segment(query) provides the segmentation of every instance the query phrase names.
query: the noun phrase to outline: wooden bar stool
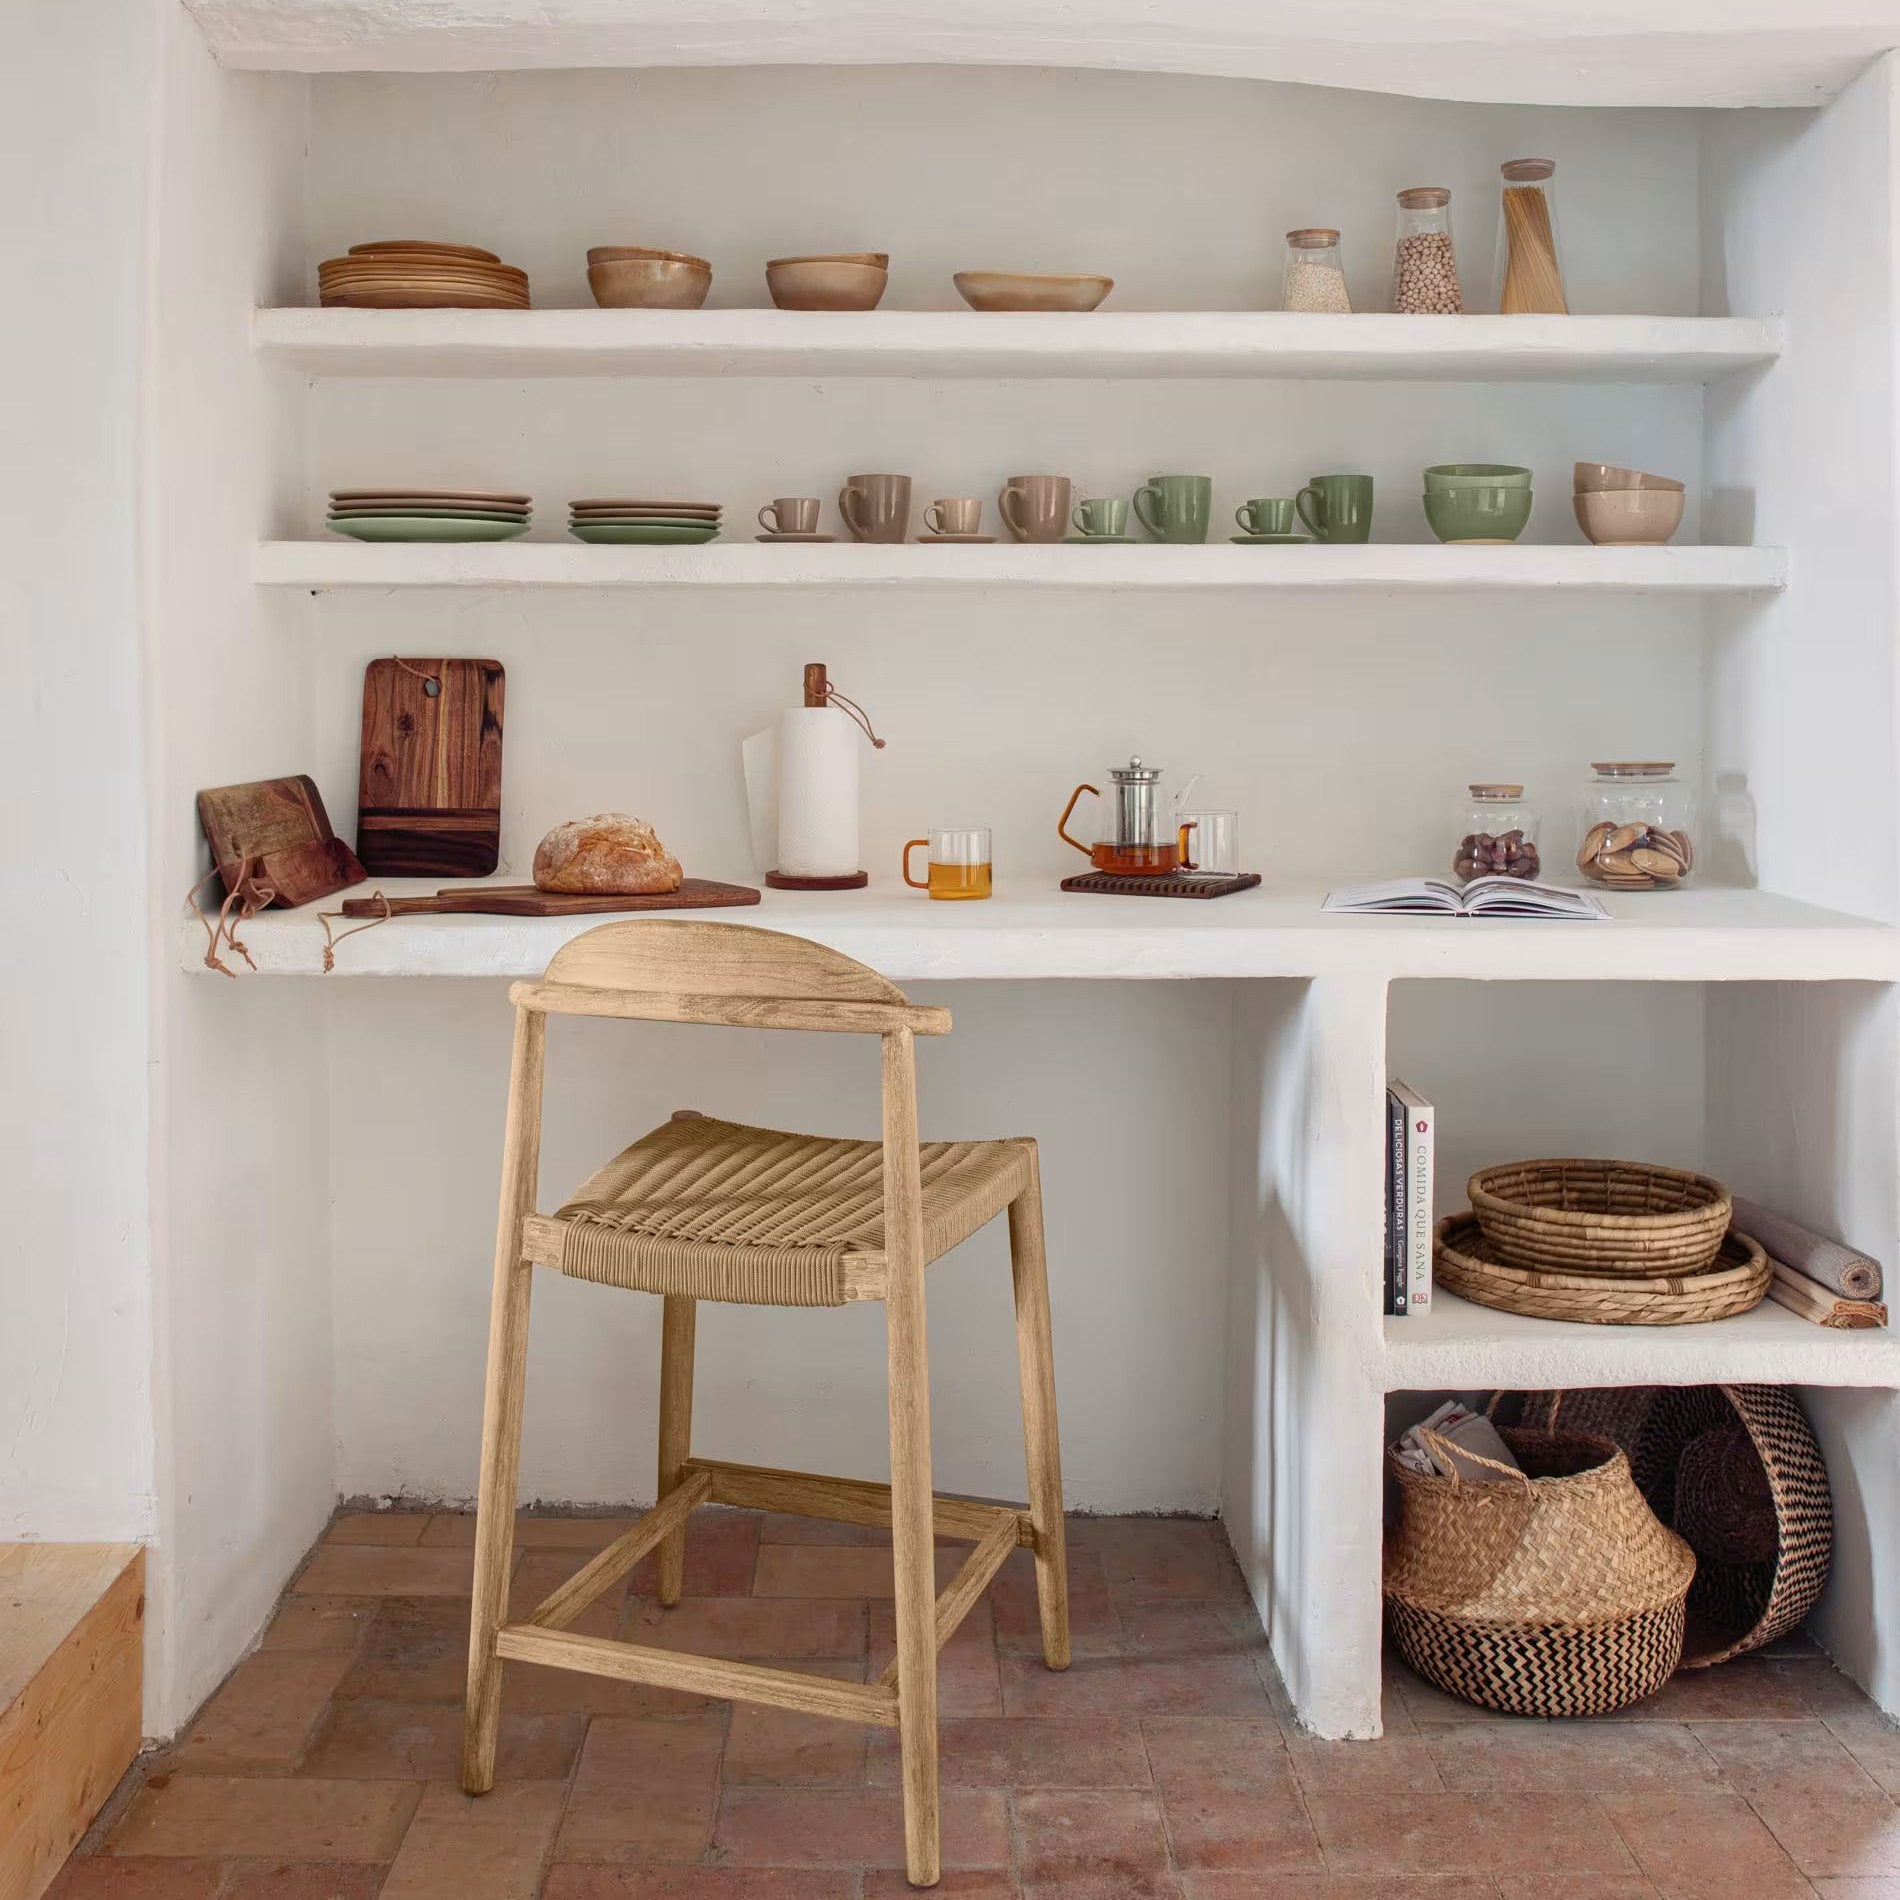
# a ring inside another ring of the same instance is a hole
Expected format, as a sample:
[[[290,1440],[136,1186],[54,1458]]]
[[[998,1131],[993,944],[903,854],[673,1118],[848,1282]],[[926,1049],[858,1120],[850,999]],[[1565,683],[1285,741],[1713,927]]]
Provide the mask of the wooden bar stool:
[[[476,1795],[493,1786],[503,1660],[519,1660],[899,1729],[908,1879],[921,1887],[938,1882],[937,1655],[1014,1547],[1034,1552],[1044,1661],[1061,1670],[1070,1657],[1062,1494],[1037,1151],[1033,1140],[918,1143],[913,1037],[949,1033],[949,1012],[915,1005],[872,969],[802,938],[724,923],[649,919],[600,925],[561,949],[538,984],[518,984],[488,1353],[462,1785]],[[882,1039],[882,1142],[831,1140],[678,1115],[619,1154],[552,1216],[536,1212],[546,1021],[549,1013],[756,1028],[873,1033]],[[532,1268],[539,1263],[580,1279],[664,1296],[656,1506],[519,1622],[506,1621],[517,1492]],[[680,1597],[689,1514],[706,1501],[891,1528],[895,1571],[896,1657],[875,1683],[861,1684],[575,1634],[568,1625],[652,1550],[662,1605]],[[710,1461],[689,1455],[697,1301],[790,1305],[887,1304],[890,1485]],[[932,1494],[923,1268],[1006,1210],[1010,1235],[1030,1501],[1026,1511]],[[934,1590],[934,1535],[975,1545],[940,1597]]]

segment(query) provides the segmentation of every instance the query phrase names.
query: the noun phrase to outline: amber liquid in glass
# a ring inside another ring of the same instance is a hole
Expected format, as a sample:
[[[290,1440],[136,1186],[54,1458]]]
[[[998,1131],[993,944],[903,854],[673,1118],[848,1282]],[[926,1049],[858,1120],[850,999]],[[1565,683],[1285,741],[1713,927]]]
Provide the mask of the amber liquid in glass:
[[[1179,858],[1177,843],[1169,842],[1164,844],[1136,845],[1097,843],[1090,852],[1095,871],[1111,875],[1134,876],[1171,874],[1177,870]]]
[[[969,864],[946,864],[932,861],[928,866],[928,892],[932,899],[951,900],[986,899],[991,896],[992,868],[989,862]]]

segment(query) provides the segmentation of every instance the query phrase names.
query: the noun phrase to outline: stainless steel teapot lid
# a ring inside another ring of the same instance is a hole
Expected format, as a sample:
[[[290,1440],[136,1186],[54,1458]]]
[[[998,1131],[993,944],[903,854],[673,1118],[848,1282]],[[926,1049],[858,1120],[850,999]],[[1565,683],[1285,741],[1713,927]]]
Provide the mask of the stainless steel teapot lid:
[[[1119,784],[1141,784],[1158,782],[1163,775],[1163,769],[1145,764],[1138,755],[1132,755],[1127,766],[1110,768],[1109,776]]]

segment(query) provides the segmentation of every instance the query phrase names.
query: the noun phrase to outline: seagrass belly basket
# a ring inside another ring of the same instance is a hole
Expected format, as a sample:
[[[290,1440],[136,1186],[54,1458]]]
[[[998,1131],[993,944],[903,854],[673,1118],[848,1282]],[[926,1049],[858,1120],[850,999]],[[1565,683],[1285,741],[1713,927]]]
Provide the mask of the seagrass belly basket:
[[[1507,1428],[1501,1434],[1524,1469],[1516,1472],[1460,1449],[1459,1458],[1488,1466],[1487,1480],[1419,1474],[1389,1454],[1388,1467],[1399,1489],[1399,1520],[1386,1542],[1384,1592],[1390,1626],[1403,1657],[1420,1676],[1461,1699],[1505,1712],[1553,1718],[1601,1714],[1655,1693],[1676,1669],[1683,1649],[1686,1600],[1696,1561],[1687,1543],[1659,1521],[1635,1485],[1628,1460],[1612,1439],[1553,1428]],[[1436,1434],[1421,1434],[1436,1452]]]

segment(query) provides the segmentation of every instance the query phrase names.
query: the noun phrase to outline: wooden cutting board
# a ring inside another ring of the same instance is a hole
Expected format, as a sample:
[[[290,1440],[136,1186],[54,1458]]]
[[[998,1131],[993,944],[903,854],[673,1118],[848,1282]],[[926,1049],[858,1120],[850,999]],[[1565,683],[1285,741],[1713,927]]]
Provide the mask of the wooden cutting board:
[[[370,874],[392,876],[486,876],[498,865],[505,671],[498,662],[476,659],[384,659],[373,660],[365,671],[360,762],[357,854]]]
[[[533,886],[450,887],[428,896],[385,898],[375,896],[346,900],[341,910],[345,917],[379,918],[386,914],[393,916],[443,914],[495,914],[521,916],[565,916],[597,913],[748,906],[760,902],[760,892],[752,887],[686,878],[675,892],[630,895],[595,895],[544,892]]]
[[[274,889],[278,905],[295,907],[364,880],[364,869],[345,843],[335,837],[316,785],[309,776],[299,776],[200,790],[197,800],[201,822],[227,893],[248,872]]]

